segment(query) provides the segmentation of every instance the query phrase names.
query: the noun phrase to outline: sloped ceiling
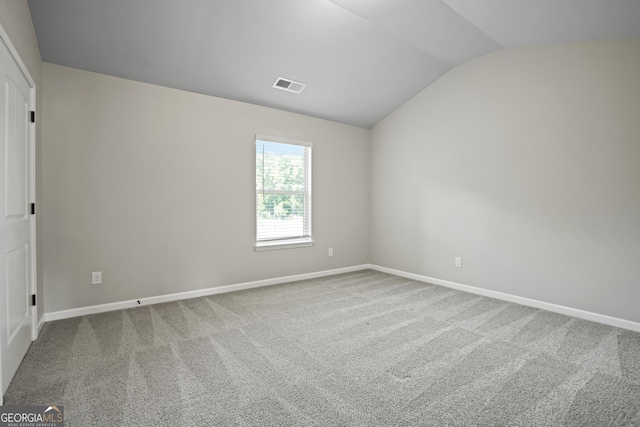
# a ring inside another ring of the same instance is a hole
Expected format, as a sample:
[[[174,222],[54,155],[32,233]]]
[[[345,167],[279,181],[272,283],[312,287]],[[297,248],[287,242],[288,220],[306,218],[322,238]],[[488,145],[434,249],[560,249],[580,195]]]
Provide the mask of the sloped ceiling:
[[[640,38],[640,1],[634,0],[301,0],[28,0],[43,61],[129,79],[272,107],[367,128],[372,126],[456,65],[506,46],[622,38]],[[307,87],[298,95],[272,88],[278,76],[306,83]]]

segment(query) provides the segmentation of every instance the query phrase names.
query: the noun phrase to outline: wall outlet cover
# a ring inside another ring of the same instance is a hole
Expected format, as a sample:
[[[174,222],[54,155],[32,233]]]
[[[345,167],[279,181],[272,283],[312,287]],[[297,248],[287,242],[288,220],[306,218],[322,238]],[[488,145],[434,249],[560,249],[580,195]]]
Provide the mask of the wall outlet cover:
[[[101,284],[102,282],[102,277],[101,272],[92,272],[92,284],[94,285]]]

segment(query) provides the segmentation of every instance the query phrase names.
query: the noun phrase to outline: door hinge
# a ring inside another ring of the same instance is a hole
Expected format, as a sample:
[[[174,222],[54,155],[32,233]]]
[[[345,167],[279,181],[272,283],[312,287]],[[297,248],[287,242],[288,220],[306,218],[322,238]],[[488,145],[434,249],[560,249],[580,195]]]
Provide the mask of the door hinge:
[[[31,111],[30,114],[30,121],[31,123],[35,123],[35,111]]]
[[[32,306],[36,306],[36,296],[37,295],[33,294],[31,296],[31,304]]]
[[[35,213],[35,203],[31,203],[31,215],[34,215]]]

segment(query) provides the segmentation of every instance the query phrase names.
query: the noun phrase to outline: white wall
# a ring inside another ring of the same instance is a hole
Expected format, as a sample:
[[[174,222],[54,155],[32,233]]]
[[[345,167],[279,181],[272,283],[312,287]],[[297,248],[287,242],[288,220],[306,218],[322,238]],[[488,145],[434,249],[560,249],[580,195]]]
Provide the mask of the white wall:
[[[44,259],[45,303],[47,312],[349,266],[369,262],[369,130],[262,107],[107,76],[45,63],[43,67],[44,99],[43,148],[42,163],[43,175]],[[314,247],[260,252],[254,252],[255,214],[255,137],[256,133],[313,141],[313,223]],[[91,286],[91,271],[103,272],[103,285]],[[335,257],[327,257],[327,248],[334,247]]]
[[[640,39],[505,49],[458,66],[372,129],[372,262],[382,266],[640,322]],[[463,268],[454,268],[454,256],[463,257]]]
[[[41,117],[42,108],[41,73],[42,62],[27,1],[5,0],[0,0],[0,22],[36,84],[36,116]],[[36,205],[41,205],[42,196],[41,185],[40,155],[41,151],[41,121],[36,119],[36,161],[37,165],[36,176]],[[37,221],[37,273],[38,295],[43,295],[42,262],[42,223],[41,216],[38,212]],[[44,314],[44,304],[38,303],[38,319]]]

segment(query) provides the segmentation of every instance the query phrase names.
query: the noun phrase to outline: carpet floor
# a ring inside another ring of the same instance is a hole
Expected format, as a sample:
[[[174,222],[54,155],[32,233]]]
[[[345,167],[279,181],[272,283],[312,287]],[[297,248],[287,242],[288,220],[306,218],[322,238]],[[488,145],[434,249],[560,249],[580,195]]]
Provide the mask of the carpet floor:
[[[640,426],[640,334],[633,332],[365,269],[356,272],[274,286],[61,320],[46,323],[37,341],[33,342],[4,398],[6,405],[64,405],[66,426],[514,426]]]

